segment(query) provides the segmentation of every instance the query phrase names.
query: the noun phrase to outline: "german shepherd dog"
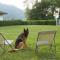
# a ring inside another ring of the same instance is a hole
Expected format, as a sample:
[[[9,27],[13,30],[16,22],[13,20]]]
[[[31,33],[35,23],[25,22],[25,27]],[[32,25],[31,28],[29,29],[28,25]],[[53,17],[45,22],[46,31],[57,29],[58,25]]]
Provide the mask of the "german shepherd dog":
[[[20,34],[17,38],[15,44],[15,49],[17,49],[22,48],[28,46],[26,44],[26,40],[28,36],[29,32],[28,27],[26,30],[25,27],[23,33]]]
[[[26,41],[26,40],[28,36],[29,32],[28,28],[26,29],[24,29],[23,33],[20,34],[17,38],[15,44],[15,48],[14,48],[8,52],[15,52],[19,50],[21,47],[21,49],[27,46]]]

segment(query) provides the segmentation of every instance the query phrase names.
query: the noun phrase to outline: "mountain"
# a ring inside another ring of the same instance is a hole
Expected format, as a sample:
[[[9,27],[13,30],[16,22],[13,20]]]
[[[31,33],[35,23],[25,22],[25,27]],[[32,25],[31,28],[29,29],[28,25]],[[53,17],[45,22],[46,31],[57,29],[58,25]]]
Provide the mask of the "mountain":
[[[8,5],[0,3],[0,11],[2,11],[7,13],[9,14],[4,15],[4,19],[8,19],[6,20],[11,19],[24,19],[25,17],[24,15],[24,11],[14,6],[10,5]]]

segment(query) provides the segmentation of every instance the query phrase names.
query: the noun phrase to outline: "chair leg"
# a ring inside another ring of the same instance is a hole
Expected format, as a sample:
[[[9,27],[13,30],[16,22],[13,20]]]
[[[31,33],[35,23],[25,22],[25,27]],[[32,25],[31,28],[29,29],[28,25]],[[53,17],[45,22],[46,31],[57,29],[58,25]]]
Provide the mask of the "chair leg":
[[[52,56],[53,55],[55,59],[56,57],[56,46],[54,45],[50,45],[49,51],[49,55]]]
[[[2,50],[3,48],[3,51],[1,55],[3,55],[4,54],[6,50],[1,46],[0,46]]]
[[[36,44],[35,52],[38,53],[38,46]]]
[[[54,45],[54,55],[56,58],[56,45]]]

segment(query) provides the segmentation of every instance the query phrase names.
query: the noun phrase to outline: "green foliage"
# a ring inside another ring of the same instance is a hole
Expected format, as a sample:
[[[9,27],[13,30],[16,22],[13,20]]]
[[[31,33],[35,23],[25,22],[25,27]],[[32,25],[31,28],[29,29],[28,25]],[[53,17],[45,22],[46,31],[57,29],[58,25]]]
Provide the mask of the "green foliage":
[[[28,15],[29,16],[28,19],[36,19],[36,20],[40,20],[40,19],[48,19],[47,17],[50,17],[50,19],[53,17],[51,15],[52,15],[52,13],[49,13],[49,15],[47,15],[48,14],[48,11],[47,12],[48,8],[50,8],[50,6],[51,5],[50,2],[47,1],[44,1],[40,3],[37,3],[34,5],[32,10],[31,9],[29,13],[27,12]],[[46,15],[47,15],[47,16]],[[50,16],[51,16],[51,17]]]
[[[27,20],[29,19],[32,20],[30,19],[35,20],[42,20],[40,19],[44,20],[49,19],[53,19],[53,14],[55,10],[55,7],[60,7],[60,0],[43,0],[40,2],[36,2],[33,6],[33,8],[29,10],[28,8],[26,13],[27,15]],[[49,9],[50,9],[50,10],[49,11]]]
[[[9,21],[0,21],[0,26],[6,26],[17,25],[22,25],[23,21],[19,20],[9,20],[11,21],[7,20]]]
[[[60,0],[55,0],[57,8],[58,7],[60,7]]]
[[[0,26],[5,26],[18,25],[55,25],[55,22],[57,21],[53,20],[30,20],[26,21],[14,20],[15,21],[11,20],[13,21],[0,21]]]
[[[28,23],[26,24],[31,25],[56,25],[56,21],[54,20],[31,20],[26,22]]]

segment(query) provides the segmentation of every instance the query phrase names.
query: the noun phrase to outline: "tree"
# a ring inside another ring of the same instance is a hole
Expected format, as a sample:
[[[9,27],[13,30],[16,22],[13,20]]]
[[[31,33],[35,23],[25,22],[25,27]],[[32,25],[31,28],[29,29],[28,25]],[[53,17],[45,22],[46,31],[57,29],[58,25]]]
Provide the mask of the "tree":
[[[28,14],[29,18],[28,16],[28,19],[38,20],[42,19],[46,19],[47,17],[47,15],[48,11],[47,11],[50,6],[50,2],[46,2],[44,1],[40,3],[37,3],[34,5],[32,10],[30,10],[30,12]]]
[[[34,4],[32,9],[28,9],[26,13],[28,17],[26,18],[29,19],[34,20],[47,19],[52,19],[53,18],[53,14],[55,10],[55,6],[56,7],[60,6],[60,4],[57,3],[60,3],[59,1],[60,1],[60,0],[41,0],[43,1],[39,2],[36,0],[35,4]],[[29,11],[28,12],[28,10],[29,10]]]

